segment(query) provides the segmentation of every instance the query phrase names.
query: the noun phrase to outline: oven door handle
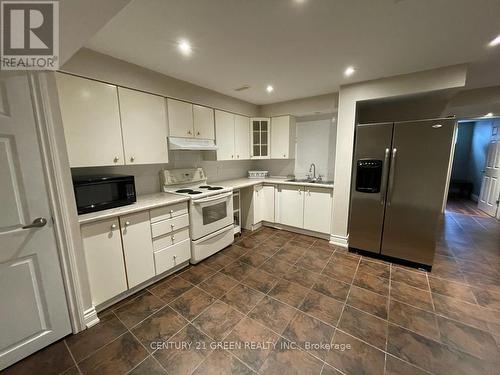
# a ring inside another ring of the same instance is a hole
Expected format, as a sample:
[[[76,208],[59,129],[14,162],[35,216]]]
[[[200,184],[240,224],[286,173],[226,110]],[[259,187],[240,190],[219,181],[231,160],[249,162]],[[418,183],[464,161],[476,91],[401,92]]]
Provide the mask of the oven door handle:
[[[232,196],[232,192],[228,192],[228,193],[223,194],[212,197],[201,199],[194,199],[192,200],[193,204],[198,204],[216,201],[219,200]]]

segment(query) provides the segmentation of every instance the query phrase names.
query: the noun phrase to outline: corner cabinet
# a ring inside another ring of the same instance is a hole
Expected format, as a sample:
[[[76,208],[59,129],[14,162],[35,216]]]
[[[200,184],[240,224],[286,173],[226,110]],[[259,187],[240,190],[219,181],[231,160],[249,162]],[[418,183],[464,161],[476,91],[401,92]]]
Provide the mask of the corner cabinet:
[[[242,224],[245,229],[255,230],[262,221],[273,223],[275,222],[275,186],[268,184],[258,184],[249,189],[242,189],[241,196],[241,202],[243,217]]]
[[[295,117],[286,115],[288,116],[271,117],[271,126],[270,159],[295,159],[296,139],[296,126]]]
[[[251,159],[270,159],[270,118],[251,118]]]
[[[233,114],[225,111],[215,110],[216,139],[217,149],[217,160],[241,160],[250,159],[250,131],[249,118],[245,116]]]

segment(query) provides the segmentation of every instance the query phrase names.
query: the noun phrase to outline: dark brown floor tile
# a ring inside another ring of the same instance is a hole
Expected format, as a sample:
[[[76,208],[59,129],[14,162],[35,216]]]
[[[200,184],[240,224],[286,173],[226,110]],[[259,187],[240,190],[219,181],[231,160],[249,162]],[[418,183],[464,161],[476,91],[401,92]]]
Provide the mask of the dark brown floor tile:
[[[246,253],[249,250],[242,247],[233,245],[230,245],[218,253],[223,255],[233,259],[234,260],[238,259],[240,257]]]
[[[297,234],[292,240],[294,241],[301,242],[308,245],[312,245],[317,239],[314,237],[302,234]]]
[[[217,271],[221,269],[225,266],[233,262],[235,259],[225,255],[223,253],[219,252],[204,260],[203,259],[202,265],[209,267]]]
[[[458,282],[465,282],[465,279],[457,264],[453,258],[439,255],[436,255],[432,270],[429,276],[433,276],[441,278],[447,279]]]
[[[192,325],[190,323],[169,340],[170,345],[159,349],[154,353],[154,357],[159,361],[169,374],[189,374],[212,352],[211,345],[212,340]]]
[[[259,245],[265,245],[270,247],[276,249],[276,250],[280,248],[284,245],[289,241],[289,239],[276,236],[272,236],[272,237],[266,240],[261,244]]]
[[[415,288],[405,284],[394,281],[392,281],[390,293],[391,299],[394,299],[429,311],[433,311],[432,301],[430,292],[420,289]]]
[[[299,258],[306,252],[306,249],[302,247],[293,245],[289,245],[289,243],[287,243],[284,247],[280,249],[277,253],[273,255],[273,259],[274,258],[280,261],[286,262],[292,264],[296,263]]]
[[[121,300],[107,308],[99,313],[99,317],[103,316],[108,313],[112,311],[114,311],[120,308],[124,305],[129,303],[133,300],[144,294],[148,291],[147,289],[143,289]],[[174,278],[170,276],[169,276],[165,278],[147,288],[151,288],[157,285],[159,285],[167,280]]]
[[[495,340],[491,334],[473,327],[451,320],[442,317],[438,317],[438,324],[441,334],[441,342],[451,347],[473,355],[484,360],[493,361],[498,358],[500,353],[497,347]]]
[[[226,337],[225,341],[232,342],[237,344],[231,352],[255,370],[258,370],[262,365],[273,348],[273,344],[279,339],[278,335],[251,318],[246,317],[239,322],[231,333]]]
[[[82,374],[97,374],[101,375],[110,374],[123,374],[129,371],[147,357],[148,353],[140,343],[134,337],[131,333],[127,332],[114,341],[105,346],[78,364]]]
[[[384,368],[385,354],[381,351],[349,335],[337,330],[333,341],[334,347],[327,353],[326,362],[345,373],[354,375],[361,374],[372,375],[384,373]],[[350,349],[346,349],[347,345],[350,345]]]
[[[62,375],[80,375],[80,373],[76,365],[67,370],[60,374]]]
[[[236,280],[219,272],[209,278],[198,285],[198,287],[217,298],[219,298],[232,288],[238,284]]]
[[[472,291],[476,299],[478,304],[485,307],[496,310],[500,310],[500,293],[488,290],[476,288],[473,288]]]
[[[385,349],[387,334],[387,321],[368,314],[349,306],[346,306],[342,314],[338,327],[344,331],[384,351]]]
[[[238,241],[233,244],[247,250],[252,249],[258,245],[258,244],[263,241],[261,240],[256,239],[253,235],[251,235],[247,237],[243,237]]]
[[[326,296],[318,292],[312,290],[308,294],[300,306],[299,309],[333,326],[336,326],[343,308],[344,304],[332,298]]]
[[[267,243],[269,242],[265,242],[260,244],[252,251],[256,254],[259,254],[268,258],[272,256],[279,250],[280,246],[272,246],[274,245]]]
[[[241,281],[255,270],[255,268],[249,264],[238,261],[236,261],[225,267],[219,271],[224,274],[233,278],[236,280]]]
[[[241,312],[245,314],[249,312],[264,296],[264,294],[249,287],[242,284],[239,284],[234,288],[222,297],[221,300]]]
[[[340,371],[325,363],[323,368],[321,372],[321,375],[342,375],[342,373]]]
[[[434,339],[439,340],[439,332],[435,314],[426,310],[420,309],[391,299],[389,309],[389,321],[398,325],[400,325],[421,335]]]
[[[433,277],[429,277],[431,292],[441,294],[450,297],[456,298],[468,302],[473,303],[477,302],[476,301],[473,294],[472,288],[465,284],[454,282],[449,280],[441,279]]]
[[[129,375],[161,375],[166,374],[166,372],[156,360],[152,357],[149,357],[145,360],[130,372]]]
[[[281,334],[292,318],[296,310],[278,301],[265,296],[248,315],[251,318],[256,320],[276,332]]]
[[[385,374],[388,375],[427,375],[427,372],[409,364],[391,355],[386,355],[386,370]]]
[[[328,325],[312,317],[301,312],[297,312],[295,316],[291,321],[283,333],[283,336],[289,340],[298,344],[304,349],[322,359],[324,359],[326,354],[326,350],[320,348],[331,343],[331,342],[335,328]]]
[[[274,286],[278,281],[278,279],[272,276],[268,273],[260,269],[256,269],[256,270],[247,276],[242,282],[243,284],[251,287],[263,293],[269,292]]]
[[[76,361],[78,362],[89,355],[93,352],[110,342],[125,332],[126,328],[113,313],[100,317],[100,323],[75,335],[69,336],[66,340],[68,346]]]
[[[388,298],[378,294],[369,291],[365,289],[354,286],[352,286],[346,303],[352,306],[362,310],[373,315],[375,315],[383,319],[387,319],[387,308]]]
[[[284,279],[289,281],[294,282],[306,288],[311,288],[317,279],[319,274],[303,269],[293,266],[283,277]]]
[[[280,339],[276,345],[276,349],[272,351],[258,373],[269,375],[282,374],[294,374],[301,375],[306,374],[311,375],[316,374],[320,374],[323,363],[306,352],[288,347],[289,344],[284,339]]]
[[[387,351],[396,356],[415,365],[423,368],[428,371],[439,374],[461,374],[465,375],[476,374],[485,374],[489,373],[488,365],[485,362],[463,352],[453,350],[444,345],[397,326],[390,324],[389,331]]]
[[[148,350],[153,351],[151,344],[156,341],[167,340],[188,323],[185,319],[171,308],[167,306],[148,318],[140,324],[132,329],[133,334],[141,341]]]
[[[257,252],[251,251],[249,251],[241,257],[240,256],[239,261],[246,263],[252,266],[257,267],[261,265],[270,258]]]
[[[315,247],[320,248],[331,251],[332,252],[336,250],[337,248],[338,247],[332,244],[327,240],[319,239],[317,239],[313,244],[311,247]]]
[[[499,272],[491,265],[487,262],[482,263],[475,261],[469,261],[458,259],[457,262],[460,269],[463,273],[468,273],[472,272],[477,273],[494,278],[499,278],[500,276]]]
[[[328,276],[344,282],[349,284],[353,282],[352,281],[356,272],[356,268],[348,266],[330,259],[330,260],[321,273]]]
[[[389,280],[384,278],[378,277],[373,274],[363,272],[358,270],[355,276],[353,281],[353,285],[363,288],[382,295],[387,296],[389,292]]]
[[[134,326],[163,307],[166,303],[154,295],[148,292],[146,292],[127,304],[114,311],[115,313],[122,323],[129,328]]]
[[[284,275],[290,270],[291,266],[289,263],[281,261],[277,259],[273,256],[267,261],[262,265],[260,267],[262,270],[267,272],[276,277],[281,277]]]
[[[355,254],[336,251],[336,252],[332,255],[331,260],[336,263],[339,264],[353,268],[357,268],[359,263],[361,259],[361,256]]]
[[[215,298],[198,288],[193,288],[169,304],[171,307],[178,312],[188,320],[192,320],[213,302]]]
[[[192,288],[194,286],[190,282],[182,278],[178,277],[174,277],[161,283],[150,289],[151,293],[157,296],[167,303],[171,302],[173,300]]]
[[[391,273],[391,280],[409,285],[410,286],[428,291],[429,289],[426,273],[422,272],[416,272],[412,271],[399,267],[393,267]]]
[[[221,301],[216,301],[192,322],[195,326],[215,340],[222,340],[244,316],[244,315]]]
[[[202,264],[197,264],[199,265],[192,266],[185,271],[179,274],[179,276],[193,284],[198,284],[203,281],[207,279],[215,273],[214,270]]]
[[[385,278],[389,280],[390,274],[390,265],[383,263],[371,261],[364,258],[362,258],[358,268],[358,272],[362,272],[372,274],[376,276]]]
[[[279,230],[275,232],[275,236],[281,238],[288,239],[286,240],[291,240],[295,235],[296,234],[285,230]]]
[[[450,318],[486,331],[489,329],[487,324],[488,318],[484,309],[479,306],[437,294],[433,294],[433,298],[436,314]]]
[[[221,374],[219,375],[227,374],[248,375],[254,372],[244,364],[236,357],[223,350],[216,350],[209,355],[196,369],[193,373],[193,375],[216,374]]]
[[[273,297],[283,302],[293,306],[297,307],[301,304],[309,290],[295,283],[289,282],[285,280],[280,280],[273,288],[268,294],[268,295]]]
[[[304,255],[300,258],[296,264],[298,267],[312,271],[317,273],[321,272],[327,263],[330,258],[332,253],[330,251],[312,247],[312,248],[308,249]]]
[[[2,374],[9,375],[13,375],[52,374],[60,374],[74,367],[74,362],[63,340],[62,340],[44,348],[32,355],[26,358],[2,371]]]
[[[324,275],[320,275],[316,281],[312,289],[325,295],[336,299],[344,303],[346,299],[351,286],[347,283],[334,279]]]

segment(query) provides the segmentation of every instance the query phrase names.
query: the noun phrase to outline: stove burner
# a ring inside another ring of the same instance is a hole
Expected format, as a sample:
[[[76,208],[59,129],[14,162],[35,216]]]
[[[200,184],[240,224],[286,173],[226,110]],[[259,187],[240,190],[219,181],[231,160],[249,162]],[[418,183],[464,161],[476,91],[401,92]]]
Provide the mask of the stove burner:
[[[212,186],[206,185],[202,185],[204,186],[199,186],[200,189],[208,189]]]
[[[222,187],[217,186],[213,187],[208,187],[208,190],[220,190],[224,188]]]
[[[179,193],[190,193],[194,191],[191,189],[179,189],[181,190],[177,190],[174,192]]]
[[[192,191],[188,192],[188,194],[193,195],[197,194],[201,194],[203,192],[197,191]]]

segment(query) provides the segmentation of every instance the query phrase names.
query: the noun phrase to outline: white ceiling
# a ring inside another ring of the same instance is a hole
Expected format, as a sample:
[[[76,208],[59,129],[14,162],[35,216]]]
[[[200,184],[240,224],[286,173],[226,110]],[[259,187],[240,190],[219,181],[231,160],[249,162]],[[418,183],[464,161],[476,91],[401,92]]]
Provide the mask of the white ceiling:
[[[500,0],[135,0],[116,16],[87,43],[86,47],[213,90],[257,104],[265,104],[337,91],[342,84],[413,72],[465,62],[498,60],[498,53],[486,47],[487,43],[500,32],[498,17],[500,10]],[[180,38],[191,40],[194,50],[189,58],[179,55],[175,42]],[[356,66],[357,72],[349,79],[343,77],[343,71],[349,65]],[[237,92],[233,89],[246,84],[252,86],[249,90]],[[276,90],[269,95],[265,90],[266,84],[273,84]]]

